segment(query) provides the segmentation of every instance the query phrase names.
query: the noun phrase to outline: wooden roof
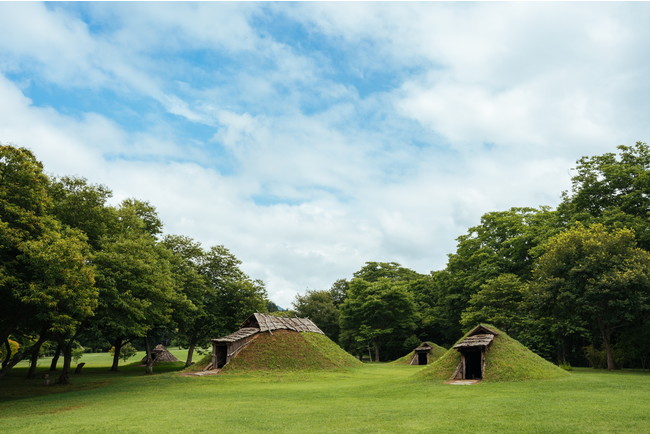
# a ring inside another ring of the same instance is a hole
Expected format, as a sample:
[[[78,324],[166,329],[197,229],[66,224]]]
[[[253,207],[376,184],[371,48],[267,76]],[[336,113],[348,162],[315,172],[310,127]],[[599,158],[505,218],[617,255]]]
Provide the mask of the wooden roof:
[[[475,347],[487,347],[498,333],[483,325],[477,325],[473,330],[468,333],[467,337],[452,347],[456,349],[460,348]]]
[[[312,321],[306,318],[285,318],[259,313],[254,313],[242,323],[239,330],[229,335],[212,340],[212,342],[223,343],[231,343],[248,337],[260,332],[270,332],[281,329],[290,330],[298,332],[312,332],[324,334]]]
[[[458,348],[475,347],[480,347],[487,346],[491,343],[494,338],[494,334],[476,334],[478,335],[469,336],[464,339],[452,347],[458,350]]]
[[[252,328],[242,328],[235,332],[229,335],[216,339],[212,339],[213,342],[217,342],[226,343],[234,342],[239,340],[253,335],[259,332],[261,330],[258,328]]]
[[[261,332],[283,329],[301,332],[312,332],[324,334],[312,321],[306,318],[288,318],[280,317],[259,313],[255,313],[242,323],[241,327],[258,327]]]
[[[421,345],[416,348],[415,347],[415,351],[430,351],[432,348],[432,346],[426,342],[423,342]]]

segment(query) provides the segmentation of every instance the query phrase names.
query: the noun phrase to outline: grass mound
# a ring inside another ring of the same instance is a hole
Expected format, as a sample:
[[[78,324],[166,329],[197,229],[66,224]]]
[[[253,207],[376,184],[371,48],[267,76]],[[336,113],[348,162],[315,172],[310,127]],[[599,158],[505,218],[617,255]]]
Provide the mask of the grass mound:
[[[546,379],[567,376],[571,374],[542,358],[508,335],[492,326],[487,326],[498,333],[489,347],[486,356],[484,381],[516,381],[538,379]],[[426,379],[448,380],[452,377],[460,361],[460,353],[451,347],[445,354],[418,374]],[[468,336],[464,335],[459,341]]]
[[[431,351],[429,355],[429,363],[432,363],[437,360],[445,354],[447,350],[445,348],[438,345],[429,341],[425,342],[432,347]],[[402,357],[391,362],[397,364],[410,364],[413,358],[416,354],[414,350]]]
[[[247,370],[315,370],[357,366],[362,363],[346,352],[323,334],[307,332],[298,333],[285,330],[277,330],[272,333],[260,333],[235,357],[223,368],[223,372],[227,372]]]

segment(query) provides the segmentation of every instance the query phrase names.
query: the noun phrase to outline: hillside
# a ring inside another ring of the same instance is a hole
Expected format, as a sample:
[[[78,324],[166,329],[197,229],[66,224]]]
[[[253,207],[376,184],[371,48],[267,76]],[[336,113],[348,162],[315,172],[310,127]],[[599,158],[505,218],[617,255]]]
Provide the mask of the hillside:
[[[310,332],[298,333],[282,330],[277,330],[272,333],[261,333],[256,336],[249,345],[245,348],[222,369],[223,373],[250,370],[310,370],[327,369],[358,366],[362,363],[343,350],[325,335]]]
[[[492,326],[488,326],[499,334],[495,337],[487,352],[485,367],[484,381],[515,381],[537,379],[544,379],[567,376],[569,373],[542,358],[508,335]],[[460,361],[460,354],[456,349],[450,348],[442,357],[417,374],[427,379],[436,380],[449,380],[452,376]],[[462,337],[459,342],[467,336]]]

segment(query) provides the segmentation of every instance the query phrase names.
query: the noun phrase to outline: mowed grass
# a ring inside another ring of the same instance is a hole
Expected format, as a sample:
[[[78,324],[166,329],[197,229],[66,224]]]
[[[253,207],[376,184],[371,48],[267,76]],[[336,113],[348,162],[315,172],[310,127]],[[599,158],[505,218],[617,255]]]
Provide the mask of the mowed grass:
[[[342,370],[315,372],[296,371],[286,373],[271,371],[197,377],[180,376],[176,371],[150,376],[143,375],[141,367],[123,367],[120,374],[106,373],[107,366],[91,366],[88,371],[72,378],[72,387],[54,386],[46,387],[20,378],[21,372],[0,382],[0,426],[3,432],[140,432],[153,430],[167,432],[428,432],[436,431],[521,432],[649,432],[650,373],[644,372],[607,372],[580,368],[569,376],[557,379],[495,383],[486,382],[470,386],[447,385],[437,381],[427,381],[416,375],[423,367],[392,364],[370,364]],[[26,387],[32,390],[28,395],[9,392]],[[177,369],[172,363],[167,369]]]

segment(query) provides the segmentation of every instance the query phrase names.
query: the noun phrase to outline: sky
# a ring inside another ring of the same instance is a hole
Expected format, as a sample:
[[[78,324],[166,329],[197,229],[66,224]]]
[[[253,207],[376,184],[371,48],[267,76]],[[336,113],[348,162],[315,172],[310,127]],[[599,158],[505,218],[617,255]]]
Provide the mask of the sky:
[[[480,222],[481,214],[517,207],[557,206],[579,157],[604,153],[650,138],[650,3],[332,2],[37,3],[0,2],[0,142],[30,148],[52,176],[75,175],[112,188],[115,204],[127,198],[146,200],[156,207],[168,233],[190,236],[207,247],[223,244],[242,261],[242,269],[252,278],[264,280],[271,300],[288,309],[297,294],[329,288],[336,279],[349,278],[368,261],[393,261],[424,274],[444,268],[459,236]]]

